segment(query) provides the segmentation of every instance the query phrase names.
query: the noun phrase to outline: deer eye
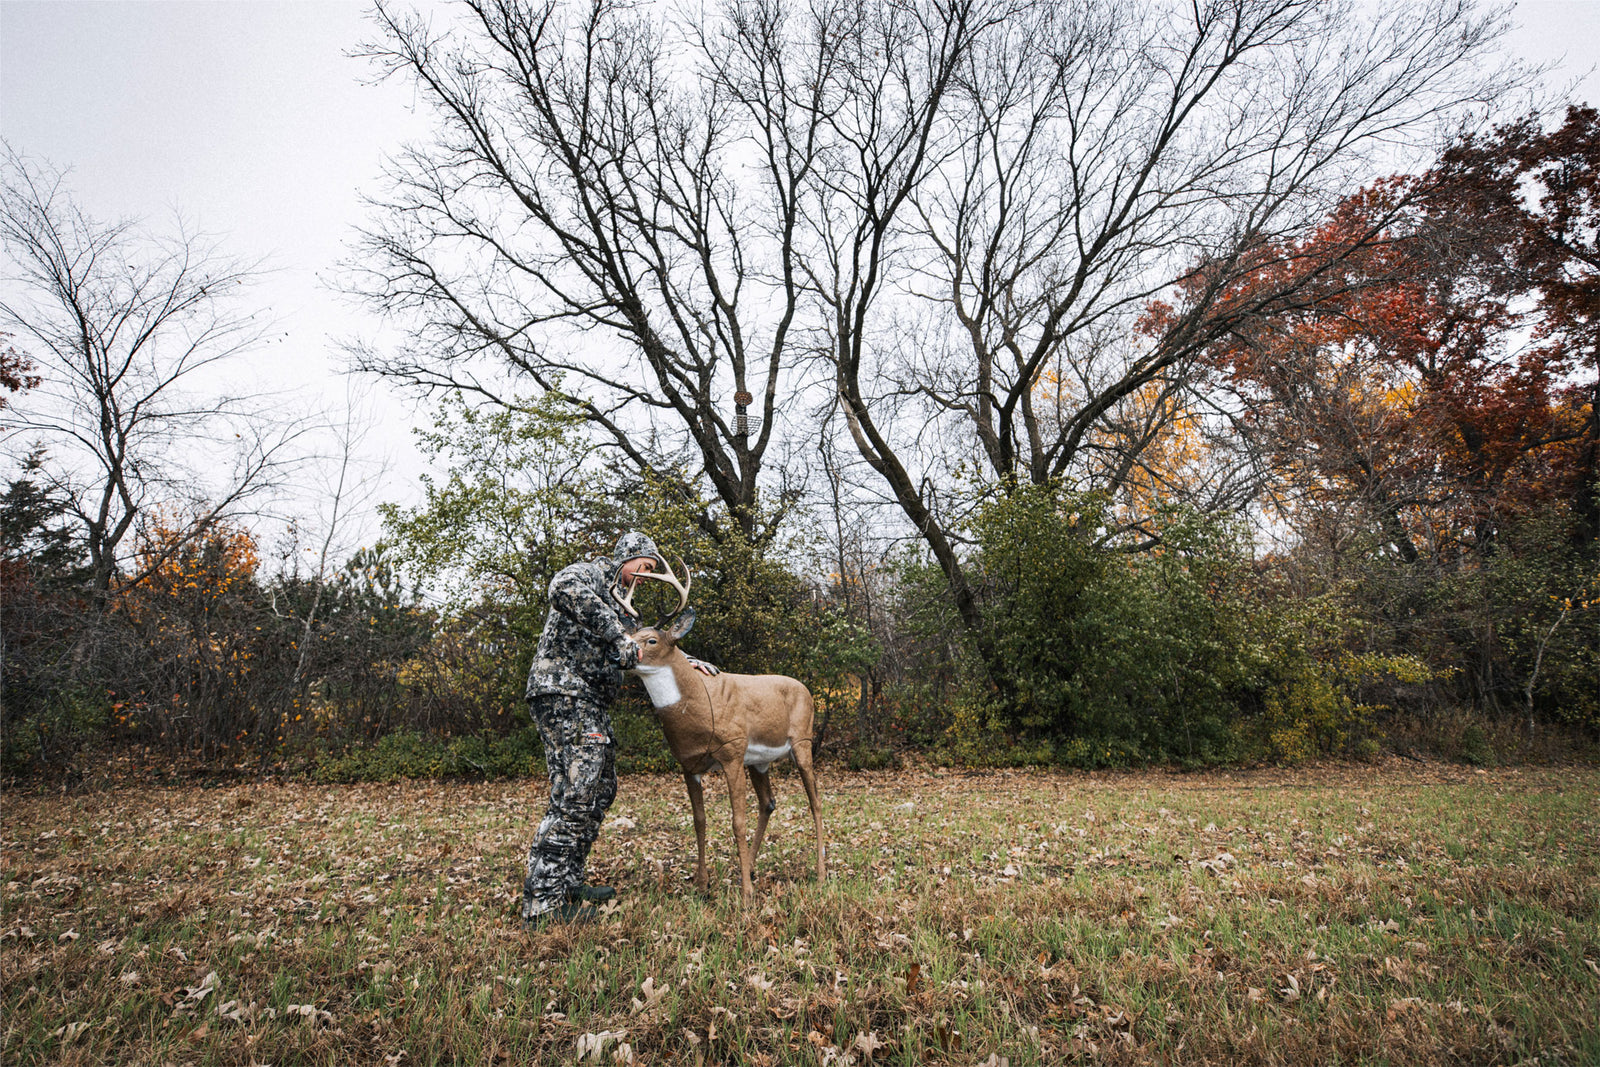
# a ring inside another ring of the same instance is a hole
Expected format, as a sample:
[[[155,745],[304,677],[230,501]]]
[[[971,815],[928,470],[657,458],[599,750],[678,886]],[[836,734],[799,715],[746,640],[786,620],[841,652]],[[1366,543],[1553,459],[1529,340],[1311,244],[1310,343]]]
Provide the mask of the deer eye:
[[[658,639],[654,638],[647,639],[647,644],[654,645],[658,643]]]

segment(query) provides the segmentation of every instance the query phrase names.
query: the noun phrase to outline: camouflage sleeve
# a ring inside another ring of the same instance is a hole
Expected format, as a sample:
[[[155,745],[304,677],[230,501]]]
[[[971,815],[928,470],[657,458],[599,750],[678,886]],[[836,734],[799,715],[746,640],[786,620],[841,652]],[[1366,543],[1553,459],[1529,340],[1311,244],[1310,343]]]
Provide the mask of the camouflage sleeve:
[[[548,590],[550,606],[563,614],[594,635],[601,643],[613,647],[629,636],[617,614],[573,567],[557,573]]]

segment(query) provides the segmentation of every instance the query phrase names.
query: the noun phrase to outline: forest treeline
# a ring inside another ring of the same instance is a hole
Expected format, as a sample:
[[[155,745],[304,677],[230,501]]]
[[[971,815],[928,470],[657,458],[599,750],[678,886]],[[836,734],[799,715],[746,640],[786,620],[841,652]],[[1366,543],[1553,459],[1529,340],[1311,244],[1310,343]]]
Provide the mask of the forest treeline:
[[[472,1],[447,31],[380,4],[370,59],[410,81],[440,117],[435,141],[398,156],[345,284],[408,334],[398,347],[351,346],[352,369],[432,398],[421,500],[382,508],[382,539],[342,563],[329,558],[350,465],[337,466],[330,517],[270,542],[254,503],[282,480],[299,430],[237,396],[196,407],[171,386],[200,367],[248,356],[259,335],[217,302],[248,273],[205,250],[98,224],[71,204],[58,173],[9,156],[2,233],[26,297],[5,301],[1,415],[13,468],[1,506],[5,773],[57,773],[110,750],[256,771],[295,766],[332,778],[528,772],[539,756],[520,698],[551,575],[638,527],[694,574],[694,652],[730,670],[795,674],[818,694],[823,754],[880,767],[909,751],[964,764],[1292,761],[1419,748],[1477,761],[1595,741],[1600,721],[1600,113],[1578,105],[1487,123],[1481,104],[1518,83],[1483,59],[1499,18],[1456,3],[1356,17],[1332,5],[1223,0],[1161,19],[1105,4],[724,5],[691,26],[612,5],[535,7]],[[667,766],[654,724],[639,701],[618,716],[627,766]],[[1373,159],[1444,125],[1455,131],[1407,172],[1372,181]],[[229,479],[181,467],[185,455],[230,433],[238,444]]]

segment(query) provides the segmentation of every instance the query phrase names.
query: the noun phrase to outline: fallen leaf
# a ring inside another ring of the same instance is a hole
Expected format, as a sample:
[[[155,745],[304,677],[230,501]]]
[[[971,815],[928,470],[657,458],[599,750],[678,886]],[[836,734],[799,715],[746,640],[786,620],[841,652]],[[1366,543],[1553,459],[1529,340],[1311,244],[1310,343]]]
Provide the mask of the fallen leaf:
[[[593,1033],[580,1034],[576,1040],[576,1052],[580,1062],[599,1063],[606,1044],[611,1041],[619,1041],[626,1036],[626,1031],[608,1031]]]
[[[52,1036],[61,1038],[63,1044],[69,1044],[75,1041],[91,1028],[93,1024],[85,1022],[72,1022],[52,1032]]]
[[[853,1047],[861,1052],[869,1062],[873,1055],[879,1048],[883,1047],[883,1043],[872,1030],[858,1034],[854,1043]]]
[[[184,991],[186,999],[201,1002],[209,995],[214,992],[218,977],[217,972],[211,971],[205,977],[199,986],[186,988]]]
[[[632,998],[632,1013],[636,1014],[640,1012],[655,1007],[670,989],[670,985],[666,984],[657,986],[653,977],[646,978],[640,987],[645,999]]]

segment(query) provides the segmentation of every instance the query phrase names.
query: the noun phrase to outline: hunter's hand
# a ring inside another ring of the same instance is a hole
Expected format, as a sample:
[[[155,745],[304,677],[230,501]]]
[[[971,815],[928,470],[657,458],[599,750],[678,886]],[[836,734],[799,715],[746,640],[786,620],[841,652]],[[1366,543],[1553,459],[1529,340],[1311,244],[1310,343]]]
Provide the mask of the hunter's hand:
[[[707,662],[702,661],[693,657],[686,657],[695,669],[708,676],[715,676],[720,673],[719,668]]]
[[[631,637],[624,636],[615,643],[609,657],[624,671],[632,669],[638,664],[639,646]]]

